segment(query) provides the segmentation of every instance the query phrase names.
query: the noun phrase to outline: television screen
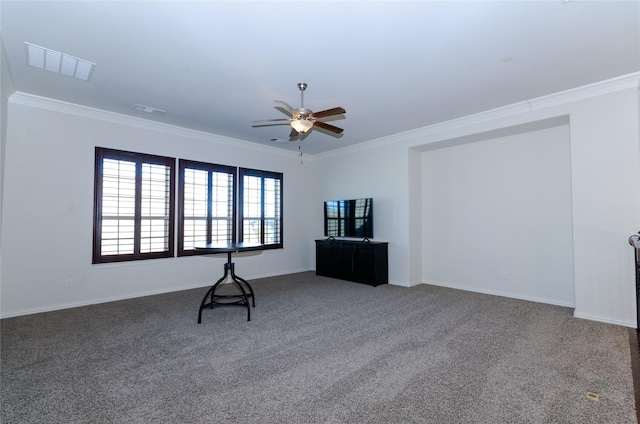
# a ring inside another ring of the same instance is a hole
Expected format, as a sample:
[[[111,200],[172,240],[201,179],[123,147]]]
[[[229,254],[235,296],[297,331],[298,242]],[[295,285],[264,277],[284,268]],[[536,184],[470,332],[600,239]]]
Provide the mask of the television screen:
[[[324,235],[328,237],[348,237],[373,238],[373,211],[372,198],[365,198],[361,199],[329,201],[324,202]]]

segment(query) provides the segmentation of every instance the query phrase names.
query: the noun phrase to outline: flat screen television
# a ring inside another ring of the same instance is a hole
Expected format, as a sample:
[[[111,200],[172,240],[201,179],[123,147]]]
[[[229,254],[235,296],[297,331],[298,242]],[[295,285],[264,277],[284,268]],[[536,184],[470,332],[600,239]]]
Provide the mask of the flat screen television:
[[[373,238],[373,198],[363,198],[361,199],[328,201],[324,202],[324,235],[328,237],[336,237]]]

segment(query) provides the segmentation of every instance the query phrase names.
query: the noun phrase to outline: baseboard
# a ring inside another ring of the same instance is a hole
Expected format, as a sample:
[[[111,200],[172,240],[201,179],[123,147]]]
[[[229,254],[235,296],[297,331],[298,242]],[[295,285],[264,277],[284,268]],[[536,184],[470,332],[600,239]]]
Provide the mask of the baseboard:
[[[27,315],[42,313],[87,306],[111,302],[131,299],[169,293],[174,292],[201,288],[211,286],[212,282],[208,281],[206,282],[196,283],[156,290],[132,293],[126,295],[101,298],[63,304],[49,305],[42,307],[18,310],[7,313],[0,313],[0,319],[10,318]],[[275,274],[261,274],[242,277],[248,280],[253,280],[272,277],[280,275],[285,275],[310,271],[307,269],[302,270],[293,270],[282,272]]]
[[[268,278],[285,275],[295,274],[305,272],[315,272],[314,270],[306,269],[290,269],[292,270],[287,270],[276,273],[254,274],[247,276],[241,276],[249,281],[264,278]]]
[[[474,292],[522,300],[554,305],[564,307],[575,308],[575,305],[570,303],[551,299],[526,296],[492,290],[487,290],[479,288],[445,283],[441,282],[425,281],[422,284],[426,284],[443,287]],[[636,328],[636,322],[607,316],[584,313],[574,310],[573,316],[577,318],[606,323],[625,327]]]
[[[139,292],[121,296],[115,296],[57,305],[49,305],[44,307],[27,309],[20,310],[7,313],[0,313],[0,319],[16,317],[20,316],[93,305],[142,297],[200,288],[209,286],[212,282],[202,282],[183,286],[151,291]],[[388,284],[404,287],[411,287],[421,284],[425,284],[492,295],[560,306],[573,308],[575,305],[550,299],[514,295],[514,294],[491,290],[480,289],[473,287],[429,281],[408,282],[397,282],[393,281]],[[582,313],[574,310],[574,317],[632,328],[636,327],[635,321],[621,320],[616,318],[598,315]],[[248,276],[247,279],[252,280],[296,273],[314,271],[307,269],[294,269],[275,274],[271,273],[260,274]]]
[[[575,305],[569,302],[565,302],[555,299],[543,298],[530,296],[520,295],[512,293],[493,290],[479,288],[475,287],[430,281],[423,281],[422,284],[425,284],[443,287],[479,293],[510,298],[515,299],[547,304],[571,308],[575,308]]]
[[[138,292],[120,296],[115,296],[62,304],[53,305],[37,308],[26,309],[0,314],[0,319],[10,318],[27,315],[42,313],[87,306],[111,302],[131,299],[162,294],[205,287],[212,283],[208,282],[206,283],[197,283],[185,286],[152,291]]]
[[[606,323],[626,327],[633,328],[635,329],[637,325],[635,321],[626,320],[622,320],[618,318],[592,314],[582,313],[574,310],[574,317],[584,319]]]
[[[405,282],[389,281],[389,283],[387,284],[391,285],[403,287],[407,288],[412,287],[418,284],[420,284],[420,282],[415,283],[409,282]]]

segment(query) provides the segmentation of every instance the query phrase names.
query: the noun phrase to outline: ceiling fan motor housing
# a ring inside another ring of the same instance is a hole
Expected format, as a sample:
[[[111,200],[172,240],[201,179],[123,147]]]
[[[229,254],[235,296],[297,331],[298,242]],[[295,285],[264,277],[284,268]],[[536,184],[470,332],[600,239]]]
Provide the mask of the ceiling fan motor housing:
[[[301,94],[301,106],[295,109],[283,101],[276,100],[277,108],[283,112],[289,115],[289,118],[284,119],[273,119],[261,121],[254,121],[254,124],[260,122],[267,122],[288,121],[292,129],[290,134],[290,138],[298,136],[307,132],[315,126],[336,134],[341,134],[344,130],[324,122],[318,119],[341,114],[346,112],[342,107],[338,107],[321,111],[315,113],[311,110],[304,107],[304,91],[307,87],[307,83],[301,82],[297,84]]]
[[[296,111],[298,111],[300,115],[300,118],[305,118],[313,113],[311,110],[301,107],[300,108],[296,108]]]

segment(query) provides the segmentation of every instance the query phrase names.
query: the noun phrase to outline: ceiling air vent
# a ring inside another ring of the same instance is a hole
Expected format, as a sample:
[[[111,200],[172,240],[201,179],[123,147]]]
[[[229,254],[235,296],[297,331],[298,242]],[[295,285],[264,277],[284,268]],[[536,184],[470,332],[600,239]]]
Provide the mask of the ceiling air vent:
[[[152,107],[139,104],[135,104],[134,106],[134,110],[143,112],[151,114],[162,114],[166,112],[163,110]]]
[[[87,81],[91,78],[95,65],[94,63],[52,50],[29,43],[25,42],[26,56],[28,65],[41,69],[46,70]]]

